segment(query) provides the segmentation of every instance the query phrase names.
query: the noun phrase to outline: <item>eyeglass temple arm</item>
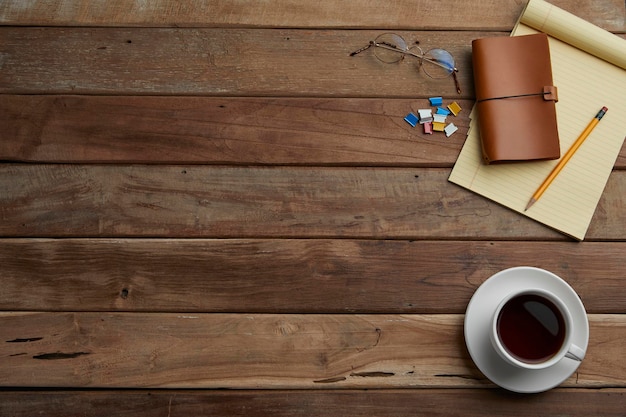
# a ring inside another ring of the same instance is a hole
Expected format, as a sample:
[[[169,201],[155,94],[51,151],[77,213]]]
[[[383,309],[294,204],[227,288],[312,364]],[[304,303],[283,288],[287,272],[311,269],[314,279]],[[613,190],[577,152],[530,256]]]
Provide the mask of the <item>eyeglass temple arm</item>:
[[[374,41],[370,41],[367,45],[355,51],[350,53],[350,56],[353,56],[362,52],[370,48],[371,47],[376,45]]]
[[[452,74],[456,89],[457,93],[460,94],[462,93],[459,82],[457,76],[458,69],[454,68]]]

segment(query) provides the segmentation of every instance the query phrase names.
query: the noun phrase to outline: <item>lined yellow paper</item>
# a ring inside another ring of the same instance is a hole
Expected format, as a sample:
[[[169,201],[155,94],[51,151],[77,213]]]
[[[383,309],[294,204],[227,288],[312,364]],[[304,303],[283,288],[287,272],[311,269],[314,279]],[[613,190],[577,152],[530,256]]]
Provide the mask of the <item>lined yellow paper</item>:
[[[528,4],[518,22],[518,26],[523,24],[569,44],[591,54],[626,69],[626,45],[624,40],[596,26],[542,0],[531,0]],[[517,27],[512,31],[515,36]]]
[[[554,84],[558,87],[559,100],[556,106],[561,155],[565,153],[583,130],[603,106],[608,107],[608,112],[539,200],[527,211],[523,211],[530,198],[558,161],[548,161],[495,165],[484,165],[482,161],[479,130],[473,109],[467,139],[449,178],[453,182],[577,239],[583,240],[626,135],[626,41],[542,0],[531,0],[511,35],[518,36],[542,31],[549,35],[549,40]]]

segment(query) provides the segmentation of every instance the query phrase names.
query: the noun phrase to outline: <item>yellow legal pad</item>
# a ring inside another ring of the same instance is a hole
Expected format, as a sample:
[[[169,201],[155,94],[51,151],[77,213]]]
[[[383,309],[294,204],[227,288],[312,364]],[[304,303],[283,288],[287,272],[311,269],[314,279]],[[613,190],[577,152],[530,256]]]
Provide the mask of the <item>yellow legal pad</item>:
[[[467,139],[449,178],[451,182],[455,183],[579,240],[583,240],[605,186],[622,146],[626,133],[626,41],[592,24],[542,0],[530,0],[512,34],[516,36],[544,32],[549,35],[549,40],[554,83],[559,90],[559,101],[556,106],[561,155],[565,153],[601,107],[608,107],[607,114],[561,172],[538,202],[525,212],[528,200],[559,160],[495,165],[482,164],[479,130],[474,108]]]

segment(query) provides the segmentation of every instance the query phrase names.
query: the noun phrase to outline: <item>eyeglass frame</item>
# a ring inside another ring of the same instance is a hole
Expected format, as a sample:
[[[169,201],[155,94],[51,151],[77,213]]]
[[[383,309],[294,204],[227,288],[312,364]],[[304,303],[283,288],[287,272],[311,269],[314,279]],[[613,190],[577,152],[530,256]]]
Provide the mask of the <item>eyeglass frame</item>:
[[[450,71],[450,67],[436,61],[425,57],[425,53],[418,46],[418,50],[422,51],[422,55],[415,54],[408,47],[405,51],[394,46],[383,43],[379,43],[371,39],[367,45],[349,54],[349,56],[354,56],[372,47],[379,47],[383,49],[398,53],[404,55],[398,60],[402,60],[407,55],[420,59],[421,61],[425,61]],[[459,70],[454,66],[451,70],[448,76],[452,75],[455,85],[457,93],[461,95],[461,90],[456,73],[457,74]],[[405,43],[404,38],[397,34],[389,33],[402,39]],[[426,70],[424,70],[428,76],[434,79]],[[445,50],[454,59],[448,51]],[[377,39],[381,36],[385,34],[381,34]]]

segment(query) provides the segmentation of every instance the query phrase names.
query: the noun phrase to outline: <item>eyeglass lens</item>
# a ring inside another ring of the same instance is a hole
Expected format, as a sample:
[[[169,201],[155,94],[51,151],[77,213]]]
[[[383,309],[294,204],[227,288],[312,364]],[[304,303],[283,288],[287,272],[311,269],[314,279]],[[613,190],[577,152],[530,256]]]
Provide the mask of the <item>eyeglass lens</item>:
[[[373,49],[376,57],[383,62],[388,63],[393,63],[399,61],[404,58],[403,52],[407,52],[409,48],[403,38],[396,34],[390,33],[385,33],[375,38],[375,45],[382,45]]]
[[[421,59],[418,65],[422,66],[427,75],[433,78],[444,78],[450,75],[454,71],[455,65],[453,57],[448,51],[438,48],[430,50],[425,53],[416,45],[409,47],[404,39],[399,35],[392,33],[384,33],[376,38],[375,43],[378,47],[374,48],[375,56],[384,63],[392,63],[397,62],[403,59],[406,53],[420,58],[421,57],[426,59]]]
[[[423,64],[423,68],[426,73],[433,78],[444,78],[450,75],[454,71],[455,63],[451,54],[447,50],[435,48],[430,50],[423,55],[426,60]],[[440,64],[440,65],[433,64],[433,62]]]

